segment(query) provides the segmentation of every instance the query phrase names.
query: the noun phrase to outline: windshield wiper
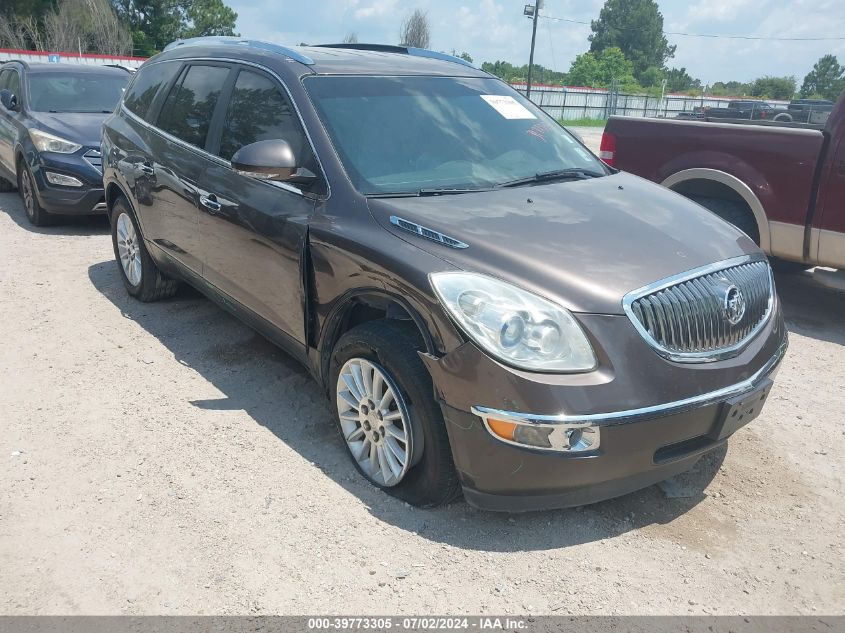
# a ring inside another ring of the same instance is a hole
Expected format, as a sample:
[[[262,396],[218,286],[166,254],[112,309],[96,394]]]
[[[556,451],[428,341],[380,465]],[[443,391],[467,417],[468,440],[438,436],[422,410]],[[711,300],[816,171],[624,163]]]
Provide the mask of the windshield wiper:
[[[481,192],[490,190],[489,186],[485,188],[423,188],[418,191],[418,196],[432,196],[443,195],[460,194]]]
[[[369,198],[388,198],[411,197],[421,197],[447,195],[463,194],[490,191],[492,189],[488,187],[486,188],[424,188],[416,191],[400,192],[381,192],[365,194]]]
[[[595,178],[604,176],[606,174],[581,168],[568,168],[566,169],[556,170],[538,173],[532,176],[527,177],[504,182],[496,186],[501,187],[514,187],[526,184],[548,182],[556,180],[578,180]]]

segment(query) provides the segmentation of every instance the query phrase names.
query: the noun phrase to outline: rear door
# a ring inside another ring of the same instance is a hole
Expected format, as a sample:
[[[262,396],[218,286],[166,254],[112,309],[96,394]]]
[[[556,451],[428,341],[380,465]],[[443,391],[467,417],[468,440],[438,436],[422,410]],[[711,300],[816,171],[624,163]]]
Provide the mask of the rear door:
[[[200,200],[198,182],[204,172],[208,158],[206,150],[212,120],[219,102],[220,95],[224,92],[231,69],[230,65],[207,62],[196,62],[187,64],[163,101],[156,122],[156,128],[161,131],[149,138],[149,153],[137,168],[149,176],[149,202],[143,223],[144,236],[197,274],[202,274],[202,260],[200,246],[198,205]]]
[[[305,343],[301,263],[308,222],[315,205],[315,196],[294,186],[251,178],[233,170],[229,161],[238,148],[260,140],[283,139],[290,143],[299,164],[319,173],[311,148],[286,90],[274,77],[255,68],[239,67],[230,96],[216,126],[216,137],[212,151],[219,157],[200,178],[200,221],[204,258],[204,277],[223,292],[288,336],[297,347]]]

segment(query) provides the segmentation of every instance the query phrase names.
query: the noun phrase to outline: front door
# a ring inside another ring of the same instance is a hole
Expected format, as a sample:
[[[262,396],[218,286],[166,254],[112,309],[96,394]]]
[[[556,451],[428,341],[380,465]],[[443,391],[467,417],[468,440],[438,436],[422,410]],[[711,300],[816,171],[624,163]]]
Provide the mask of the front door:
[[[20,112],[11,111],[0,105],[0,164],[11,174],[15,174],[14,152],[17,135],[17,130],[21,116]],[[21,84],[18,72],[11,67],[0,72],[0,89],[9,89],[16,97],[19,105],[22,106]]]
[[[200,182],[200,222],[204,259],[204,277],[220,290],[286,334],[297,345],[305,345],[304,304],[301,263],[309,218],[315,206],[314,198],[292,186],[255,179],[235,172],[228,161],[239,148],[260,140],[283,139],[289,142],[299,163],[318,173],[309,144],[287,94],[274,78],[257,70],[241,68],[234,83],[228,104],[219,121],[218,137],[211,149],[220,159],[208,162]]]

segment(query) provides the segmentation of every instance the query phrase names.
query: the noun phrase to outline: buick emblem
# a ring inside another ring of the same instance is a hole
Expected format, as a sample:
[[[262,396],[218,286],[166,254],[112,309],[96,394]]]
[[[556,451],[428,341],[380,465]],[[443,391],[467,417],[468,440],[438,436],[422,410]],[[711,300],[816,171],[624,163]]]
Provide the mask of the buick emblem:
[[[735,285],[731,285],[726,289],[723,302],[723,308],[725,316],[731,325],[736,325],[741,321],[745,314],[746,310],[746,301],[742,293]]]

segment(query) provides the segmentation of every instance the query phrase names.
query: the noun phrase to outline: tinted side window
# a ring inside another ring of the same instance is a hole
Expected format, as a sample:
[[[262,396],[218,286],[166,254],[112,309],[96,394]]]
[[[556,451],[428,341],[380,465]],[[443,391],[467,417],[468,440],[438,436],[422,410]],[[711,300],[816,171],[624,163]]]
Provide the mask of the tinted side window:
[[[212,116],[218,99],[229,72],[227,67],[194,65],[189,68],[181,83],[174,86],[163,105],[158,120],[158,127],[174,136],[200,148],[204,147]]]
[[[148,117],[150,108],[159,90],[171,80],[180,67],[180,63],[160,63],[143,67],[137,72],[124,97],[124,105],[132,112],[142,118],[149,121]]]
[[[8,79],[10,71],[8,70],[0,70],[0,90],[6,89],[6,83]]]
[[[289,143],[300,164],[307,164],[310,156],[310,150],[296,115],[286,95],[282,93],[278,85],[264,75],[249,71],[241,70],[236,80],[224,122],[219,153],[222,158],[230,160],[236,151],[244,146],[261,140],[282,139]]]

